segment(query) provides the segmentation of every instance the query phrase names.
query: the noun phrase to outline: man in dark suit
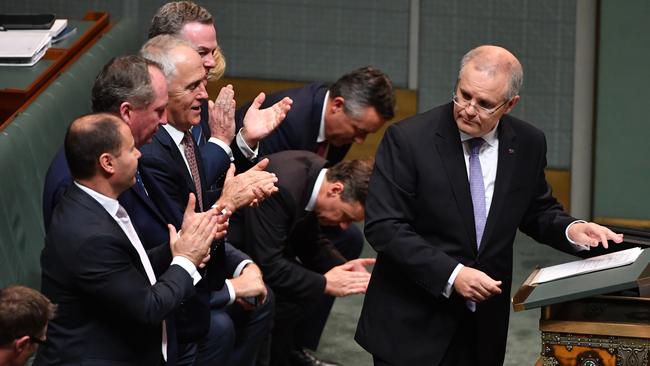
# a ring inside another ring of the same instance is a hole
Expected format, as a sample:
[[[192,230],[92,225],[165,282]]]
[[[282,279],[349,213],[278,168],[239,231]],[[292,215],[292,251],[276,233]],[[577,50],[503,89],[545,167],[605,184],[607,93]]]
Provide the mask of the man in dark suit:
[[[347,261],[320,231],[320,225],[339,226],[346,229],[352,222],[363,220],[363,206],[372,165],[369,161],[359,160],[345,161],[325,170],[326,161],[314,153],[303,151],[285,151],[267,156],[270,161],[268,169],[279,178],[279,192],[263,202],[256,208],[246,208],[234,214],[231,219],[228,240],[251,255],[264,271],[265,279],[276,295],[276,310],[272,334],[271,365],[302,364],[304,355],[300,352],[300,340],[294,335],[296,326],[309,308],[326,297],[338,297],[365,292],[366,285],[370,276],[364,266],[374,264],[374,259],[358,259]]]
[[[263,109],[289,96],[293,103],[291,110],[287,112],[285,119],[275,130],[259,142],[259,147],[256,156],[263,156],[285,150],[304,150],[314,152],[326,158],[331,166],[344,158],[353,143],[363,143],[368,134],[373,133],[380,129],[386,121],[391,119],[394,115],[395,98],[390,79],[378,69],[368,66],[353,71],[340,77],[334,84],[312,83],[300,88],[285,90],[270,94],[261,105]],[[237,130],[247,129],[245,117],[251,102],[237,109],[235,116]],[[253,159],[236,159],[237,163],[243,168],[248,166],[244,162],[248,160],[250,165]]]
[[[481,46],[467,53],[462,61],[453,101],[390,127],[378,150],[366,208],[366,237],[378,254],[359,322],[355,339],[374,356],[375,365],[499,365],[503,363],[508,324],[512,267],[512,245],[517,229],[541,242],[570,253],[576,253],[600,242],[607,248],[607,240],[621,241],[622,237],[597,224],[578,221],[566,214],[553,196],[544,176],[546,148],[544,133],[531,125],[508,115],[518,102],[523,73],[519,61],[507,50],[494,46]]]
[[[196,208],[198,212],[208,209],[215,202],[208,193],[208,182],[204,173],[204,161],[191,133],[191,128],[200,121],[201,102],[207,98],[204,81],[205,73],[199,54],[184,40],[167,35],[151,38],[143,47],[144,56],[167,66],[162,69],[167,76],[169,93],[168,124],[157,131],[151,144],[143,147],[142,164],[151,172],[153,177],[164,192],[164,198],[173,202],[177,211],[188,202],[183,195],[193,191],[198,197]],[[221,261],[208,264],[209,278],[222,278],[220,282],[206,288],[210,292],[213,314],[210,332],[219,335],[233,327],[233,324],[225,324],[229,329],[220,329],[219,318],[223,316],[225,306],[238,302],[230,308],[235,311],[242,307],[255,312],[249,312],[245,321],[249,325],[261,324],[254,335],[250,326],[247,332],[241,332],[240,337],[245,337],[245,342],[236,342],[240,347],[222,352],[212,345],[199,342],[195,365],[220,363],[249,364],[254,363],[262,335],[269,325],[270,317],[263,319],[258,316],[259,312],[264,312],[272,305],[266,302],[267,291],[260,270],[247,255],[224,242],[216,246],[213,256]],[[255,200],[259,201],[278,189],[274,185],[278,178],[263,170],[268,161],[263,161],[250,170],[235,177],[233,165],[230,169],[217,203],[232,211]],[[258,298],[260,308],[252,309],[244,299]],[[227,315],[234,315],[229,311]]]
[[[71,124],[65,138],[66,156],[74,182],[66,191],[54,211],[41,257],[43,293],[59,306],[57,315],[49,324],[46,343],[39,349],[34,365],[58,365],[77,364],[100,365],[159,365],[167,355],[167,337],[164,319],[185,300],[195,293],[194,284],[198,279],[197,268],[207,260],[211,243],[217,235],[216,210],[200,214],[194,214],[184,223],[182,232],[179,236],[174,228],[169,226],[170,244],[146,251],[127,213],[117,200],[118,196],[136,182],[135,175],[140,154],[129,129],[119,117],[109,114],[97,114],[82,117]],[[153,268],[167,262],[169,268],[157,276]]]
[[[327,158],[329,164],[336,164],[344,158],[353,143],[363,143],[368,134],[378,131],[385,122],[393,117],[395,100],[390,79],[378,69],[371,67],[363,67],[342,76],[332,85],[313,83],[300,88],[281,91],[269,95],[259,108],[264,108],[288,97],[293,101],[292,107],[283,122],[272,132],[259,142],[259,147],[255,153],[251,152],[242,156],[236,155],[236,162],[239,170],[249,167],[258,155],[262,157],[277,152],[288,150],[300,150],[311,151]],[[333,303],[330,299],[325,299],[322,304],[313,307],[311,314],[300,327],[301,341],[306,353],[317,348],[324,326]],[[359,258],[364,243],[361,231],[354,225],[345,230],[338,227],[323,227],[323,232],[347,259]],[[247,104],[238,109],[235,115],[238,130],[247,134],[248,129],[245,114],[251,104]],[[237,153],[245,151],[241,148]]]

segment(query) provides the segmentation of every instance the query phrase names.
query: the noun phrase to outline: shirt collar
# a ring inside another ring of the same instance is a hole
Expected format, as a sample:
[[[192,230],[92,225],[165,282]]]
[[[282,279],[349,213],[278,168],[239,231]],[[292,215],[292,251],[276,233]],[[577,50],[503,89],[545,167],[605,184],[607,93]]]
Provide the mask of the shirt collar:
[[[500,121],[498,121],[494,128],[489,132],[481,137],[486,141],[487,145],[492,146],[498,141],[498,137],[497,132]],[[461,139],[461,142],[464,142],[473,138],[473,137],[459,130]]]
[[[316,180],[309,200],[305,208],[306,211],[314,211],[315,206],[317,197],[324,180],[327,169],[323,168],[319,173],[319,174]]]
[[[184,132],[177,129],[173,126],[170,124],[164,124],[162,127],[167,131],[172,139],[176,145],[176,146],[180,146],[185,134]]]
[[[325,93],[325,98],[323,104],[323,111],[322,109],[320,124],[319,129],[319,133],[317,139],[317,143],[325,142],[326,141],[325,130],[325,113],[328,106],[329,94],[329,90]]]
[[[88,194],[100,204],[107,212],[113,216],[117,216],[117,212],[120,206],[117,200],[104,195],[89,188],[81,184],[74,180],[75,185]]]

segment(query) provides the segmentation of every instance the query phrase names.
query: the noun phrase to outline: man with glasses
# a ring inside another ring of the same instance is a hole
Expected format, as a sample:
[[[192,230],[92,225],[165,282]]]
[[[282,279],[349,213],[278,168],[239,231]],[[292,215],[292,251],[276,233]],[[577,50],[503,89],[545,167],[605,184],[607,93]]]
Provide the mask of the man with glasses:
[[[609,239],[619,244],[623,237],[599,225],[578,220],[568,215],[553,196],[544,175],[546,164],[546,146],[543,132],[531,125],[509,115],[520,99],[519,91],[523,78],[522,67],[514,55],[499,46],[480,46],[463,56],[453,101],[389,127],[378,151],[366,205],[366,238],[378,253],[359,322],[355,339],[373,355],[375,365],[501,365],[504,359],[509,313],[509,298],[512,274],[512,246],[517,228],[536,240],[573,255],[601,244],[607,249]]]
[[[56,306],[51,303],[49,299],[37,291],[23,286],[11,286],[0,290],[0,366],[23,366],[36,351],[39,345],[45,343],[46,332],[48,321],[54,317]]]

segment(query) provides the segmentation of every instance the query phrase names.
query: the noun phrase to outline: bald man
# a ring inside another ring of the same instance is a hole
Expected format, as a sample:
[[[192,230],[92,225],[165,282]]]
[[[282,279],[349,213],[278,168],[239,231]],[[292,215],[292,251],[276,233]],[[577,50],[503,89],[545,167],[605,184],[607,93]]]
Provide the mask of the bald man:
[[[378,253],[377,260],[365,299],[355,339],[372,354],[376,365],[501,365],[504,359],[509,315],[509,298],[512,274],[512,246],[517,229],[538,241],[574,255],[600,243],[606,248],[609,240],[620,243],[623,237],[601,226],[571,218],[552,195],[544,175],[546,164],[546,144],[543,132],[531,125],[509,115],[520,99],[519,91],[523,78],[522,67],[514,55],[502,47],[482,46],[470,51],[463,57],[452,101],[389,127],[379,147],[366,205],[366,238]]]

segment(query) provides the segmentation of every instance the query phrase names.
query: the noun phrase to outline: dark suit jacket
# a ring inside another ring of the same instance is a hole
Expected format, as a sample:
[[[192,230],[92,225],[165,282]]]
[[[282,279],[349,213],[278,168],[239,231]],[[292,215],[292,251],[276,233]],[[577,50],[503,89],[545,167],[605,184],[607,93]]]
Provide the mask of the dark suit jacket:
[[[170,219],[172,224],[179,228],[182,222],[182,216],[187,203],[189,192],[196,194],[194,182],[186,166],[182,156],[171,137],[164,128],[160,128],[154,136],[152,143],[141,148],[142,154],[140,162],[150,173],[164,193],[159,197],[150,197],[155,201],[164,198],[174,203],[173,215]],[[228,291],[223,285],[226,278],[230,278],[239,264],[249,257],[227,243],[214,246],[212,257],[207,267],[207,280],[202,280],[198,285],[207,290],[217,290]],[[203,168],[201,150],[195,149],[197,156],[197,163],[202,186],[205,192],[207,186]],[[204,209],[210,208],[214,201],[210,201],[204,193],[203,197]],[[195,210],[199,210],[198,203]]]
[[[320,170],[325,166],[326,161],[314,153],[303,151],[286,151],[269,155],[270,163],[267,170],[277,175],[279,192],[264,200],[257,208],[249,207],[239,211],[231,218],[228,237],[229,241],[249,254],[261,268],[264,274],[264,279],[278,297],[286,297],[295,301],[314,300],[324,293],[326,279],[321,275],[333,267],[345,263],[344,259],[329,241],[320,234],[320,228],[314,213],[305,210]],[[296,257],[300,259],[301,263],[297,262]]]
[[[315,152],[319,149],[316,141],[318,136],[325,95],[328,89],[327,84],[313,83],[300,88],[285,90],[268,95],[261,108],[267,108],[288,96],[293,100],[293,104],[285,119],[276,130],[260,142],[259,151],[259,157],[286,150],[302,150]],[[350,148],[350,144],[338,147],[329,145],[327,160],[332,165],[337,163],[343,159]],[[233,150],[238,171],[242,171],[253,165],[243,156],[236,146]],[[237,109],[235,117],[237,132],[243,125],[243,119],[251,103],[249,103]]]
[[[122,193],[118,199],[127,212],[133,224],[141,239],[143,245],[147,251],[161,245],[169,245],[169,235],[166,227],[167,223],[172,223],[172,218],[169,214],[175,206],[167,200],[158,200],[157,205],[146,195],[161,196],[162,192],[146,168],[139,164],[138,170],[148,193],[143,193],[136,189],[135,185]],[[49,226],[53,211],[60,201],[64,192],[73,182],[66,159],[64,149],[60,148],[47,171],[43,192],[43,216],[46,230]],[[157,276],[165,271],[171,261],[171,256],[168,261],[159,265],[152,262]]]
[[[127,212],[145,248],[149,252],[160,245],[169,246],[169,233],[167,227],[167,222],[179,227],[180,223],[177,213],[177,206],[167,198],[165,193],[156,182],[149,170],[140,163],[138,169],[147,192],[136,189],[136,185],[123,192],[118,199]],[[207,333],[209,326],[208,299],[193,297],[183,302],[181,307],[167,321],[169,333],[168,364],[172,364],[176,355],[176,343],[177,339],[183,343],[198,339]],[[72,183],[72,179],[66,159],[64,150],[60,149],[50,165],[46,177],[43,195],[43,214],[46,228],[49,226],[53,210],[60,201],[63,193]],[[167,269],[172,260],[170,251],[168,256],[149,256],[156,275],[160,277]],[[225,305],[229,299],[229,292],[225,289],[215,296],[218,305]],[[151,197],[157,197],[154,203]]]
[[[452,116],[452,102],[408,119],[389,128],[378,150],[366,206],[366,237],[378,254],[357,330],[356,339],[367,351],[394,365],[437,365],[455,332],[460,317],[465,311],[465,301],[455,293],[448,299],[441,295],[449,277],[458,263],[481,270],[494,279],[503,281],[502,294],[478,304],[476,314],[478,329],[478,350],[466,350],[478,353],[481,364],[495,365],[503,363],[508,324],[510,287],[512,279],[512,244],[518,228],[535,239],[568,252],[574,252],[565,235],[565,229],[574,219],[564,213],[561,206],[552,196],[544,175],[546,147],[544,133],[527,123],[507,115],[503,116],[498,126],[499,145],[497,174],[492,202],[480,248],[477,253],[471,195],[459,132]]]
[[[76,186],[71,184],[54,211],[41,257],[42,275],[42,292],[58,305],[56,317],[48,325],[47,344],[40,348],[34,365],[159,365],[161,361],[161,346],[162,322],[183,300],[195,294],[192,279],[180,266],[172,265],[158,278],[155,285],[150,285],[137,252],[119,226],[100,204]],[[170,257],[169,246],[159,246],[156,250],[148,252],[154,262],[157,256]]]

